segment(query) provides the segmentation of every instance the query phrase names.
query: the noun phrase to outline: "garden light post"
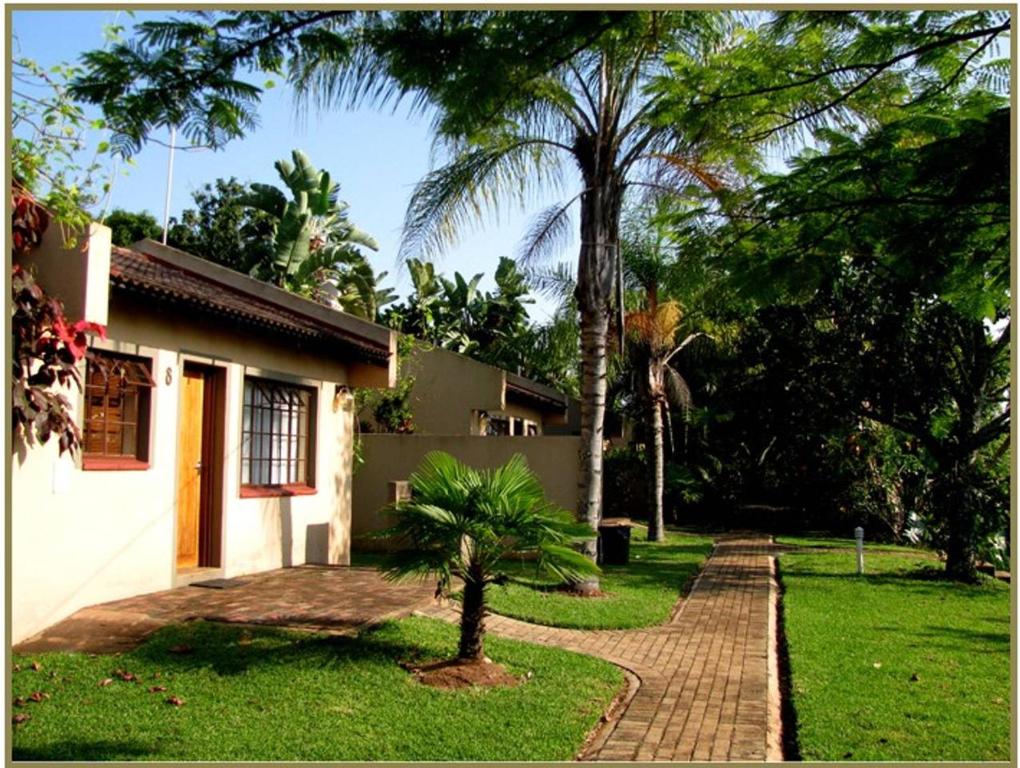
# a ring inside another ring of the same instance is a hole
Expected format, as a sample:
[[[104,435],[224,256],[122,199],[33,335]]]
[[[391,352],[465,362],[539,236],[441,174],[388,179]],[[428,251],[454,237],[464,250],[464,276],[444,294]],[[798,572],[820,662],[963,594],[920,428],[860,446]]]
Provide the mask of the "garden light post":
[[[855,528],[854,534],[856,541],[857,572],[860,576],[864,571],[863,544],[864,529],[859,526]]]

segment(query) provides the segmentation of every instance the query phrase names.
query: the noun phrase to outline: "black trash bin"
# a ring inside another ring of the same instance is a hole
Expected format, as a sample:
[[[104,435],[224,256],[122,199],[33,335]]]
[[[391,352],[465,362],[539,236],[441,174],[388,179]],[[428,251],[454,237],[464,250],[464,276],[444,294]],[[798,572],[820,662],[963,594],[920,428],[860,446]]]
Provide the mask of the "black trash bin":
[[[630,519],[603,519],[598,528],[598,565],[627,565],[629,561],[629,550],[631,526]]]

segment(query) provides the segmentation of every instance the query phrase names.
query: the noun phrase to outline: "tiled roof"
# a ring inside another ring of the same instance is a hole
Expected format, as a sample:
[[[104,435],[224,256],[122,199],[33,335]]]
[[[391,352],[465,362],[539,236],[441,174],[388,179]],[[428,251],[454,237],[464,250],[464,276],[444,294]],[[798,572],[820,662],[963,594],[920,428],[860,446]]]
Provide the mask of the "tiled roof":
[[[568,406],[568,397],[553,388],[511,372],[505,373],[507,395],[529,400],[545,406],[551,406],[559,410],[566,410]]]
[[[264,297],[265,285],[249,278],[232,281],[236,283],[249,280],[260,287],[260,291],[248,291],[210,278],[149,254],[113,245],[111,254],[110,279],[112,287],[191,307],[204,312],[232,318],[239,322],[279,332],[285,335],[339,344],[359,356],[375,361],[385,361],[389,354],[388,346],[373,339],[367,339],[315,317],[313,311],[305,314]]]

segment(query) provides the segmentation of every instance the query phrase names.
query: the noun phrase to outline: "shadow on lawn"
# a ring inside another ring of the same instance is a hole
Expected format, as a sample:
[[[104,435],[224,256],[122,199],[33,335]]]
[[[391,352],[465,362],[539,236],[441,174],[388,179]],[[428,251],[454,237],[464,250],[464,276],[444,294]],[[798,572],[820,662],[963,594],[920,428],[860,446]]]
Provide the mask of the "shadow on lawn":
[[[355,637],[306,634],[269,627],[248,628],[211,622],[197,621],[162,629],[129,656],[169,672],[210,669],[223,676],[243,674],[251,669],[302,663],[317,659],[325,669],[356,662],[371,661],[387,664],[421,656],[422,650],[415,645],[393,641],[382,634],[385,623]]]
[[[820,570],[798,564],[793,567],[787,566],[787,572],[790,577],[844,580],[860,580],[870,585],[910,585],[936,591],[945,588],[950,588],[962,595],[981,595],[988,594],[996,589],[997,581],[987,576],[976,583],[959,582],[947,577],[941,567],[931,566],[911,567],[893,571],[869,572],[866,565],[864,575],[856,575],[854,561],[849,560],[845,571]],[[1008,587],[1004,584],[1001,588],[1008,591]]]
[[[975,646],[992,643],[1004,646],[1008,648],[1011,642],[1011,638],[1009,632],[985,632],[959,627],[949,627],[933,625],[928,625],[924,630],[915,632],[918,636],[936,639],[942,639],[951,640],[944,646],[958,650],[963,642]],[[999,648],[991,648],[980,651],[975,647],[970,650],[977,652],[1001,653],[1003,649]]]
[[[135,740],[97,739],[99,740],[65,740],[47,743],[39,746],[27,747],[13,746],[11,758],[15,761],[101,761],[133,759],[158,753],[158,747],[147,745]]]

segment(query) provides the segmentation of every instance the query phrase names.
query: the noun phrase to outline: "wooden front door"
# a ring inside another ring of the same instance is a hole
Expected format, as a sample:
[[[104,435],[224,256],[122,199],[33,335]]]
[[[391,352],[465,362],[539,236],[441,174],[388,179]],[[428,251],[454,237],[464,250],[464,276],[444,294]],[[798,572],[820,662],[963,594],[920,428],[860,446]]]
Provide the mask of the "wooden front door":
[[[199,547],[203,489],[202,476],[203,469],[202,460],[203,451],[205,378],[203,371],[198,369],[185,368],[181,383],[181,403],[178,442],[177,553],[176,562],[179,569],[199,566]]]
[[[181,405],[178,437],[176,563],[178,569],[220,566],[222,517],[221,513],[222,499],[225,398],[225,368],[186,364],[181,381]]]

